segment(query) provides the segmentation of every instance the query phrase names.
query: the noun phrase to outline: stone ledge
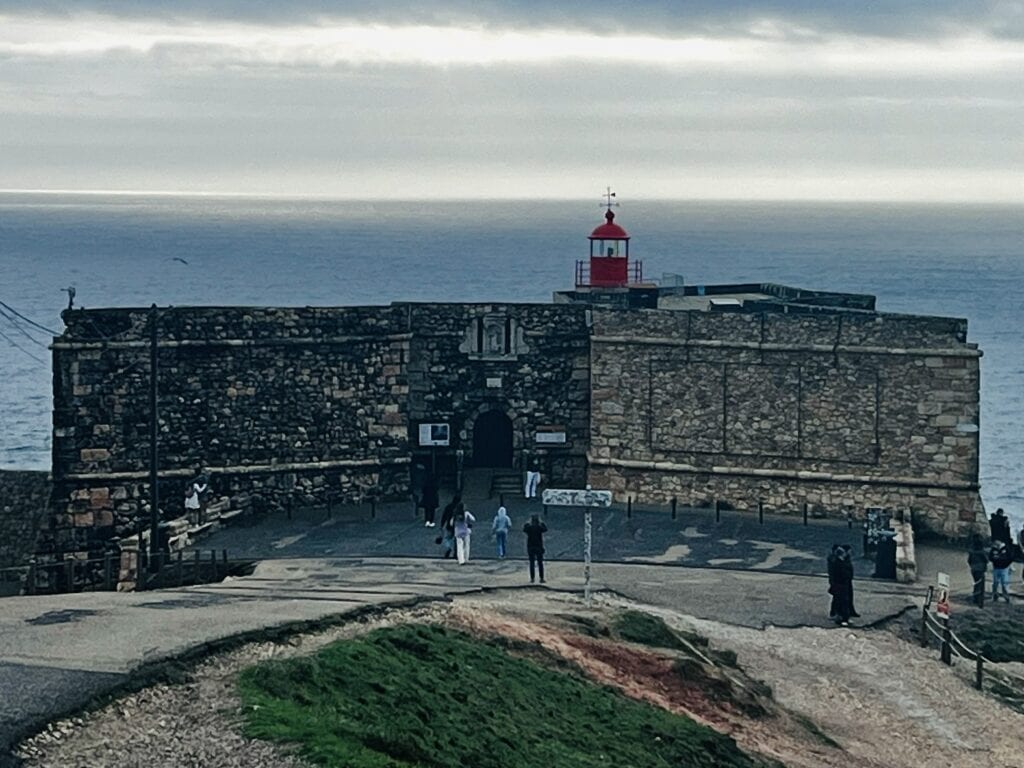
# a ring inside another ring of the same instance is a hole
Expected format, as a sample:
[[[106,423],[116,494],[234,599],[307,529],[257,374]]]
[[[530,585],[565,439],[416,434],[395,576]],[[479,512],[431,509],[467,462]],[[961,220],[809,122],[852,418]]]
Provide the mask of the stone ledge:
[[[593,466],[602,466],[651,471],[769,478],[786,480],[905,486],[942,490],[977,491],[981,487],[975,483],[942,483],[920,478],[893,476],[874,476],[820,472],[720,466],[700,467],[694,465],[661,461],[651,461],[605,458],[588,455],[588,461]]]

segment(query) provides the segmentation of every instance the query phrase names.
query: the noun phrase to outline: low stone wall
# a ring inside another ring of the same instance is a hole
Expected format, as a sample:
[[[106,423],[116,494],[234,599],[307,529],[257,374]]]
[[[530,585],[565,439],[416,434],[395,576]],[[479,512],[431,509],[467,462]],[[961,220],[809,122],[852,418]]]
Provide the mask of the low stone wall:
[[[595,488],[612,490],[617,502],[624,502],[629,495],[636,501],[666,504],[674,497],[683,505],[711,504],[719,500],[739,509],[755,509],[760,499],[771,512],[802,514],[803,504],[807,503],[812,516],[843,518],[849,513],[860,517],[868,506],[910,511],[919,531],[954,539],[963,539],[978,528],[978,521],[985,518],[979,491],[974,488],[944,488],[932,486],[813,478],[811,473],[795,473],[792,477],[692,471],[683,471],[676,467],[661,470],[641,469],[594,461],[589,468],[589,483]]]
[[[10,471],[0,470],[0,569],[24,565],[34,553],[37,533],[47,520],[49,494],[51,485],[49,473],[42,471]]]
[[[896,554],[896,580],[900,583],[912,583],[917,580],[916,565],[916,557],[914,543],[914,534],[912,525],[908,522],[897,522],[893,524],[896,533],[895,541],[897,549]]]

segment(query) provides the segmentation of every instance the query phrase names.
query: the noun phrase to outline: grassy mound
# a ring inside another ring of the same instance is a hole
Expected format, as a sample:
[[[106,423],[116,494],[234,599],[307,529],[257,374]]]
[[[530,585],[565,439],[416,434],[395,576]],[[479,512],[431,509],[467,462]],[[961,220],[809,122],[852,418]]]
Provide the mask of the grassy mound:
[[[313,656],[263,664],[243,672],[238,685],[245,705],[248,736],[298,745],[302,755],[315,763],[352,768],[398,768],[405,766],[500,768],[583,768],[593,766],[724,768],[773,765],[742,753],[733,740],[688,719],[630,699],[571,674],[510,655],[495,646],[437,626],[413,625],[378,630],[360,638],[333,644]]]

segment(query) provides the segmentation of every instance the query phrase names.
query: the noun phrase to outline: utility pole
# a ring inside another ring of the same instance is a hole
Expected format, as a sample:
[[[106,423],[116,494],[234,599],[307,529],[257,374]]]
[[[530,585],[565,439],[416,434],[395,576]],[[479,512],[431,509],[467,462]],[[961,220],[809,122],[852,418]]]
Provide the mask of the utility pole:
[[[157,335],[159,314],[155,302],[150,309],[149,323],[150,337],[150,488],[150,503],[151,507],[149,561],[150,572],[155,571],[157,567],[157,557],[159,550],[159,529],[160,515],[159,511],[158,442],[158,356]]]

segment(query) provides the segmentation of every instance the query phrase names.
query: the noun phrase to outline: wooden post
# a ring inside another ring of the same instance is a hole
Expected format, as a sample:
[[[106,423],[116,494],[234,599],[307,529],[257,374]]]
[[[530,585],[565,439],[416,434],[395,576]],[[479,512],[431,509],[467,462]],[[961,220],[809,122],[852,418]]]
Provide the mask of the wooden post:
[[[630,495],[627,499],[627,518],[632,518],[632,498]]]
[[[67,592],[74,592],[74,559],[67,559],[65,562],[65,566],[67,586]]]
[[[980,652],[976,656],[976,677],[975,686],[979,691],[983,690],[983,677],[984,673],[983,666],[983,658]]]
[[[809,504],[807,502],[803,502],[803,524],[808,525]]]
[[[721,516],[721,505],[720,500],[716,499],[714,503],[715,517],[716,523],[720,522]]]
[[[35,595],[37,588],[37,565],[36,558],[30,558],[28,573],[26,579],[26,595]]]
[[[758,511],[759,523],[762,524],[764,523],[764,504],[763,500],[759,499],[758,502]]]
[[[218,562],[217,553],[215,549],[211,549],[210,553],[211,569],[211,581],[216,582],[218,579]]]
[[[928,627],[927,618],[928,608],[927,603],[922,609],[921,627],[920,634],[920,643],[922,648],[926,648],[929,644],[928,639]]]
[[[227,549],[222,549],[222,562],[223,578],[225,578],[229,575],[228,558],[228,553]]]
[[[941,653],[941,660],[946,664],[952,666],[951,637],[951,630],[948,616],[943,623],[943,627]]]
[[[111,571],[112,569],[112,556],[109,552],[105,554],[104,561],[104,590],[109,591],[113,589],[111,581],[112,577]]]
[[[194,553],[194,574],[193,583],[197,584],[201,583],[200,573],[201,567],[201,553],[197,548]]]
[[[673,520],[677,519],[677,498],[672,496],[671,505],[671,517]]]

